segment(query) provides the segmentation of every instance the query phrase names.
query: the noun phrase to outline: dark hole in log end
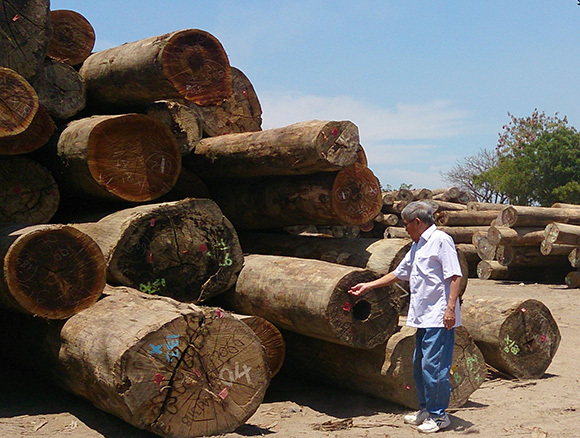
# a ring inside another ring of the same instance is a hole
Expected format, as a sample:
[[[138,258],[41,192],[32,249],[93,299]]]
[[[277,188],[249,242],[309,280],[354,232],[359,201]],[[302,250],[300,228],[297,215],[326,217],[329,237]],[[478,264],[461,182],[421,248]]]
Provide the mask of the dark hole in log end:
[[[360,300],[354,306],[352,311],[353,317],[357,320],[363,321],[369,318],[371,311],[371,305],[368,301]]]

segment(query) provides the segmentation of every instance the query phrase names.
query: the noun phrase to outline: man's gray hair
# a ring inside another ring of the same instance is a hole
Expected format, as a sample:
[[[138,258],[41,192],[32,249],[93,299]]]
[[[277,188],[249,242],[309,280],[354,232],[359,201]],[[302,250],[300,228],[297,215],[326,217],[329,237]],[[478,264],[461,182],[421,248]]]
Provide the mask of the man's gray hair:
[[[402,210],[401,215],[405,222],[412,222],[415,218],[419,218],[422,222],[428,225],[434,224],[433,207],[429,203],[422,201],[412,201]]]

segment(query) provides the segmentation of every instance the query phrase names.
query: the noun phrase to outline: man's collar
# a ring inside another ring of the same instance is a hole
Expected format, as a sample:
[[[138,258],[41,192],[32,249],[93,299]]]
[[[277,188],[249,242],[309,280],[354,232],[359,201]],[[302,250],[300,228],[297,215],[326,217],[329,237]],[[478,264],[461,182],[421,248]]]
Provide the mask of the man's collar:
[[[421,234],[420,239],[425,239],[423,240],[427,241],[433,233],[437,228],[435,224],[433,224],[428,228]]]

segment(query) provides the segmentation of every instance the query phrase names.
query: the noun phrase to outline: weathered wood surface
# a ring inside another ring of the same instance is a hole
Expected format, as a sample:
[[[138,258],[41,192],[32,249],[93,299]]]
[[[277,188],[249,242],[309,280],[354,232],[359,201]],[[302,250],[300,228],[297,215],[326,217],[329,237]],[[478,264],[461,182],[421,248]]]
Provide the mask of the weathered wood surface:
[[[195,106],[195,110],[199,113],[203,132],[206,137],[211,137],[226,134],[246,132],[260,131],[262,123],[262,109],[257,95],[251,82],[243,72],[235,67],[231,67],[233,94],[222,102],[215,105],[207,106]]]
[[[0,252],[2,259],[2,271],[0,285],[0,302],[4,307],[24,313],[50,319],[64,319],[93,305],[101,295],[106,282],[105,263],[102,253],[96,243],[87,235],[69,226],[47,224],[25,227],[12,227],[3,229],[0,235]]]
[[[54,174],[61,189],[66,188],[79,195],[119,201],[143,202],[153,200],[167,193],[175,184],[181,168],[181,156],[175,139],[167,127],[143,114],[123,114],[108,116],[95,116],[74,121],[68,124],[59,137],[57,154],[62,164]]]
[[[23,131],[15,135],[0,137],[0,155],[16,155],[29,153],[34,151],[45,145],[49,140],[56,129],[56,125],[46,110],[43,105],[39,105],[38,109],[29,126]]]
[[[479,298],[471,297],[464,300],[462,304],[462,322],[474,339],[484,356],[487,363],[499,371],[519,379],[539,378],[543,376],[557,351],[561,338],[559,328],[550,311],[541,301],[531,299],[522,301],[508,298]]]
[[[580,225],[574,225],[555,222],[551,222],[544,228],[545,235],[545,239],[551,243],[560,244],[580,245]]]
[[[551,266],[565,264],[567,260],[567,254],[569,254],[570,248],[566,251],[561,251],[560,254],[546,255],[542,254],[540,246],[521,246],[499,245],[496,251],[496,258],[503,266],[535,266],[539,267],[546,266]]]
[[[0,66],[7,67],[17,72],[28,80],[35,75],[46,57],[50,36],[50,0],[20,0],[18,1],[1,1],[0,6]]]
[[[89,21],[81,14],[75,11],[69,10],[51,10],[50,15],[51,35],[48,46],[47,55],[50,57],[74,66],[82,63],[92,52],[95,42],[95,32],[93,27]]]
[[[379,213],[381,206],[380,183],[370,169],[355,164],[336,172],[324,172],[306,175],[267,177],[257,179],[231,180],[227,183],[213,184],[208,187],[212,197],[238,230],[274,228],[301,225],[361,225],[371,220]]]
[[[238,313],[259,316],[268,320],[278,327],[314,337],[359,348],[371,348],[386,340],[397,329],[399,302],[398,294],[389,287],[375,289],[359,297],[347,293],[350,287],[360,282],[369,281],[378,278],[377,274],[367,270],[316,260],[291,257],[252,254],[245,257],[244,265],[234,288],[219,297],[226,307]]]
[[[573,268],[580,268],[580,248],[576,248],[570,252],[568,256],[568,260]]]
[[[47,58],[39,70],[36,76],[31,80],[31,84],[36,91],[40,102],[46,109],[50,116],[56,119],[64,120],[69,119],[81,112],[85,108],[86,102],[86,92],[85,85],[80,75],[73,67],[66,63],[58,60]]]
[[[415,329],[403,327],[400,332],[393,335],[388,341],[368,350],[363,350],[323,341],[294,333],[283,332],[287,343],[287,367],[291,367],[291,371],[335,386],[378,397],[412,409],[419,409],[413,374],[412,360],[415,343]],[[456,330],[455,342],[450,379],[451,389],[450,408],[462,407],[484,381],[487,372],[483,355],[467,331],[459,326]]]
[[[205,179],[232,178],[245,178],[276,175],[298,175],[341,170],[340,169],[355,164],[359,142],[358,128],[350,121],[325,121],[314,120],[297,123],[289,126],[254,132],[235,133],[202,139],[191,153],[184,157],[184,165]]]
[[[270,377],[274,377],[279,372],[283,365],[285,358],[286,347],[285,341],[280,331],[275,325],[263,318],[252,315],[247,315],[231,314],[236,318],[251,328],[259,339],[266,353],[270,372]]]
[[[27,80],[15,71],[4,67],[0,67],[0,138],[5,137],[11,137],[21,133],[27,129],[32,122],[38,110],[39,105],[39,101],[37,93]]]
[[[148,294],[168,296],[180,300],[192,302],[202,302],[225,291],[233,286],[242,267],[243,257],[237,234],[232,225],[212,200],[187,198],[181,201],[143,205],[118,211],[104,217],[96,222],[74,224],[75,227],[89,235],[97,242],[105,256],[109,283],[132,287]]]
[[[487,231],[487,237],[490,243],[496,245],[512,245],[516,246],[539,245],[545,237],[544,229],[540,227],[521,227],[515,228],[504,226],[490,226]]]
[[[129,288],[112,288],[108,286],[102,299],[92,306],[60,324],[45,325],[33,318],[19,319],[15,339],[9,340],[15,356],[70,392],[88,400],[97,407],[118,417],[136,427],[166,438],[185,438],[220,434],[233,431],[244,423],[256,410],[262,401],[270,380],[267,358],[258,338],[248,326],[220,309],[194,306],[163,297],[151,297]]]
[[[492,220],[495,219],[498,215],[496,211],[477,211],[463,210],[457,211],[446,210],[435,213],[435,220],[437,225],[446,226],[481,226],[490,225]]]
[[[574,208],[531,207],[529,206],[508,206],[500,211],[498,218],[500,218],[503,225],[511,227],[527,227],[531,226],[538,227],[546,226],[551,222],[557,222],[575,224],[580,224],[580,209]]]
[[[25,156],[0,156],[0,225],[27,224],[39,224],[48,223],[54,216],[59,206],[60,196],[59,189],[51,173],[43,166]]]
[[[152,37],[94,53],[83,62],[80,72],[85,81],[90,99],[105,105],[115,105],[148,104],[157,100],[183,98],[200,105],[217,104],[232,95],[232,80],[228,57],[219,40],[209,33],[198,29],[188,29],[172,32],[164,35]]]
[[[483,202],[471,201],[467,203],[467,209],[470,210],[480,211],[487,210],[496,210],[499,214],[499,211],[506,207],[506,204]]]
[[[438,212],[447,211],[463,211],[467,210],[467,209],[466,205],[460,203],[444,201],[440,200],[435,200],[431,199],[431,201],[436,208],[434,210]]]
[[[570,271],[565,277],[565,281],[566,285],[570,288],[579,288],[580,286],[580,272],[578,271]]]
[[[479,257],[483,260],[492,260],[496,259],[498,246],[493,244],[489,240],[486,235],[482,235],[474,239],[474,246],[476,247]]]

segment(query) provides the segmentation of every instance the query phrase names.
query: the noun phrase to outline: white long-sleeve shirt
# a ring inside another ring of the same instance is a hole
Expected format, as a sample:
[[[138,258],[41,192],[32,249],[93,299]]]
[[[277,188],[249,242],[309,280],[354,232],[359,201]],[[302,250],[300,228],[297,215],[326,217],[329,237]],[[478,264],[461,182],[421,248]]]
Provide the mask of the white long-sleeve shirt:
[[[399,279],[410,281],[410,301],[406,324],[411,327],[424,328],[444,327],[443,318],[449,300],[451,277],[456,276],[462,276],[461,268],[453,239],[447,234],[432,225],[422,233],[418,242],[413,243],[410,250],[394,271],[394,275]],[[459,301],[455,307],[456,316],[455,327],[461,326],[461,315]]]

